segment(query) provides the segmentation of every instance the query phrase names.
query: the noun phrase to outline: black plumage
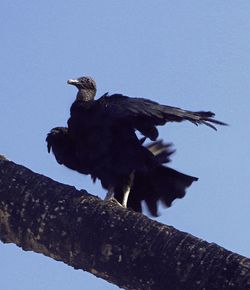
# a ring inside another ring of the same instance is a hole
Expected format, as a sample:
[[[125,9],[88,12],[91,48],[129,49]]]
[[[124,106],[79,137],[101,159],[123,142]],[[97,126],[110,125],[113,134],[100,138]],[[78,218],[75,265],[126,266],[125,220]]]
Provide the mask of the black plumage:
[[[175,198],[184,196],[186,188],[197,178],[185,175],[167,167],[161,166],[162,161],[149,150],[142,145],[135,132],[137,130],[147,138],[154,140],[159,136],[156,126],[163,125],[167,122],[179,122],[187,120],[197,125],[204,124],[215,129],[215,125],[227,125],[213,118],[215,113],[201,111],[193,112],[159,104],[150,100],[139,98],[131,98],[120,94],[108,95],[107,93],[97,100],[94,100],[96,89],[95,81],[89,77],[82,77],[75,80],[69,80],[68,83],[74,85],[78,88],[77,96],[71,107],[68,123],[67,139],[64,144],[70,148],[69,155],[62,147],[56,154],[53,148],[55,142],[51,145],[58,161],[73,169],[85,174],[90,174],[93,179],[100,179],[102,186],[108,190],[107,198],[115,197],[124,206],[128,205],[135,210],[141,211],[141,200],[145,201],[153,215],[157,215],[157,201],[162,200],[167,207]],[[54,135],[52,131],[46,141]],[[62,156],[66,157],[62,163]]]
[[[157,205],[160,200],[164,206],[170,207],[172,203],[175,199],[184,197],[186,188],[190,186],[192,182],[198,180],[198,178],[186,175],[163,165],[162,164],[170,162],[170,156],[175,151],[171,149],[171,144],[165,144],[160,140],[151,143],[146,146],[147,150],[153,153],[159,165],[152,170],[142,173],[139,171],[135,171],[133,183],[131,188],[127,206],[135,211],[142,212],[142,201],[144,201],[151,214],[154,216],[158,215]],[[51,130],[46,139],[47,143],[48,152],[52,151],[58,163],[78,172],[84,174],[88,174],[81,165],[80,166],[77,158],[73,143],[66,127],[56,127]],[[115,199],[121,204],[123,200],[123,193],[122,188],[117,187],[114,195]],[[141,144],[144,140],[140,140]],[[96,178],[93,174],[92,178]]]

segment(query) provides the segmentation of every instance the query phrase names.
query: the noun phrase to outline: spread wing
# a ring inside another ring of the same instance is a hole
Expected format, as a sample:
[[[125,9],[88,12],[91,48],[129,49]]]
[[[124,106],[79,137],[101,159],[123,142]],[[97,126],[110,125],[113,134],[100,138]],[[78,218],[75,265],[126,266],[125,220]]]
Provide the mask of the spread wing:
[[[215,125],[226,125],[226,124],[213,118],[215,114],[209,111],[200,111],[194,112],[175,107],[159,104],[156,102],[142,98],[133,98],[118,94],[110,95],[106,94],[96,101],[96,106],[103,111],[106,116],[114,120],[128,123],[143,134],[144,136],[149,137],[151,140],[155,140],[158,136],[158,132],[155,126],[163,125],[167,122],[181,122],[186,120],[196,124],[194,125],[204,124],[216,130]]]

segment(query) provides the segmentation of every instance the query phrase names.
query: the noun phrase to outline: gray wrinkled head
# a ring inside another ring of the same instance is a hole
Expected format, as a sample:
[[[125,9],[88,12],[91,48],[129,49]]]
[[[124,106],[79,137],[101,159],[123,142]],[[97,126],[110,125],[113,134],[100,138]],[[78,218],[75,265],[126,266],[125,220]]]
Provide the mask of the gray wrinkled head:
[[[76,98],[76,100],[83,101],[93,101],[96,94],[96,83],[94,79],[90,77],[86,76],[75,79],[71,79],[66,82],[77,87],[78,91]]]
[[[88,76],[84,76],[76,79],[71,79],[67,81],[67,83],[76,86],[79,90],[82,89],[87,90],[91,90],[96,91],[96,83],[94,79]]]

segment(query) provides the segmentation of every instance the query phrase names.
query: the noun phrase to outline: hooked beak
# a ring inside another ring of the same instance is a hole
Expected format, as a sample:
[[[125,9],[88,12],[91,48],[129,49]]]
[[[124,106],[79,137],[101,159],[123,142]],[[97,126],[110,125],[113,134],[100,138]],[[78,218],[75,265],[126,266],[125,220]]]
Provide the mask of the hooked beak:
[[[79,80],[75,79],[69,79],[67,82],[67,84],[74,85],[78,85],[79,84]]]

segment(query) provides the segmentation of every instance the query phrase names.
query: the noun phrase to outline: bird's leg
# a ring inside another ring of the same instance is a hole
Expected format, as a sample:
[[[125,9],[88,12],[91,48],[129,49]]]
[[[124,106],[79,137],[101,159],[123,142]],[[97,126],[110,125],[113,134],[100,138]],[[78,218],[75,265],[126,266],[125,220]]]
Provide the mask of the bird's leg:
[[[125,208],[127,208],[127,203],[131,187],[130,186],[129,184],[127,187],[126,185],[126,189],[123,195],[122,206]]]
[[[133,184],[134,178],[134,171],[130,174],[129,181],[129,186],[128,184],[125,188],[125,190],[123,195],[122,206],[125,208],[127,208],[128,196],[129,198],[130,191]]]
[[[110,200],[114,198],[114,187],[112,186],[111,185],[108,189],[108,191],[104,199],[105,201]]]
[[[112,201],[123,207],[123,204],[122,206],[114,196],[114,187],[112,186],[111,185],[108,189],[108,191],[104,199],[104,201]]]

